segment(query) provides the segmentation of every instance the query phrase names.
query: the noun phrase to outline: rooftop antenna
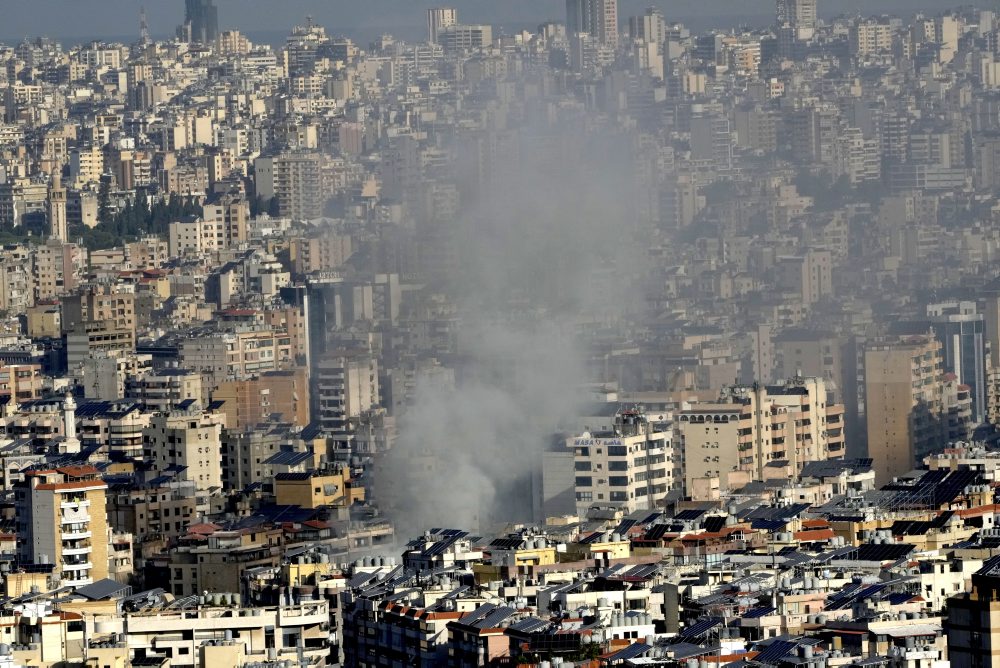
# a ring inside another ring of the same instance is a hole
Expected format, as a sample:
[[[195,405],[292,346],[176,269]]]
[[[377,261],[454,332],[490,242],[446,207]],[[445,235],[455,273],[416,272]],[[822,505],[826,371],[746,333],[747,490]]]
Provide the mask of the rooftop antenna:
[[[149,29],[145,7],[143,5],[140,9],[140,42],[147,45],[150,41],[150,36]]]

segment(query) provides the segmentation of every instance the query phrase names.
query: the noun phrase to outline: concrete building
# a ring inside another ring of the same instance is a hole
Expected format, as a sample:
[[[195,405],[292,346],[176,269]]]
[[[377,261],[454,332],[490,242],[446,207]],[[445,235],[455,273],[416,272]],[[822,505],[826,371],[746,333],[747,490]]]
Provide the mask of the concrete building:
[[[303,152],[288,152],[259,158],[254,162],[256,191],[258,196],[266,200],[277,198],[280,215],[296,220],[312,220],[322,216],[325,200],[321,180],[321,169],[322,157],[319,153]]]
[[[100,479],[98,469],[85,465],[31,471],[26,474],[24,483],[17,486],[15,496],[17,513],[18,559],[25,564],[54,564],[54,573],[65,585],[82,586],[109,577],[109,538],[105,504],[106,484]]]
[[[244,331],[220,333],[185,339],[180,345],[180,360],[183,367],[202,373],[206,392],[214,389],[227,380],[251,377],[264,372],[276,370],[290,364],[293,359],[291,341],[278,336],[274,330]]]
[[[858,20],[852,27],[850,33],[850,43],[852,52],[856,56],[866,56],[891,51],[893,39],[893,30],[889,22],[877,19]]]
[[[320,360],[315,370],[315,386],[313,419],[328,433],[340,433],[348,430],[349,421],[380,404],[379,374],[377,358],[367,351],[355,351],[343,350],[329,353]]]
[[[304,366],[291,369],[265,372],[252,378],[228,380],[222,383],[211,393],[212,401],[221,403],[219,409],[226,417],[227,429],[238,431],[277,419],[301,427],[307,426],[310,421],[310,392],[308,371]]]
[[[941,342],[930,336],[912,336],[871,342],[865,348],[864,359],[866,420],[869,456],[873,458],[877,485],[886,484],[894,477],[910,471],[921,458],[944,445],[941,422],[943,407],[943,359]]]
[[[959,384],[968,386],[972,400],[972,417],[978,424],[986,419],[987,407],[987,358],[992,355],[988,340],[989,326],[984,314],[978,313],[977,303],[969,301],[956,301],[930,304],[926,308],[926,317],[910,321],[899,321],[892,324],[889,333],[917,335],[932,332],[942,346],[943,370],[954,374]],[[990,309],[987,299],[987,316]]]
[[[832,459],[843,459],[845,455],[845,443],[843,431],[844,405],[828,403],[824,379],[812,377],[794,377],[777,384],[727,387],[721,392],[720,403],[734,403],[742,406],[738,436],[739,469],[748,472],[755,480],[765,479],[765,468],[779,463],[797,474],[808,462]]]
[[[650,7],[645,10],[643,14],[629,18],[629,37],[634,40],[642,40],[647,43],[662,46],[666,40],[666,23],[662,13],[657,7]]]
[[[457,9],[437,7],[438,8],[431,8],[427,10],[428,37],[428,41],[433,44],[437,44],[439,32],[443,29],[458,24],[458,14]]]
[[[492,44],[493,40],[492,26],[483,24],[470,25],[456,24],[440,28],[437,34],[437,41],[445,51],[451,53],[461,52],[488,47]]]
[[[20,403],[40,399],[43,387],[43,377],[41,364],[6,364],[0,363],[0,397],[9,397],[13,402]]]
[[[623,509],[627,512],[638,509],[651,509],[656,507],[674,486],[672,432],[668,426],[651,422],[639,408],[624,408],[616,416],[613,430],[586,432],[566,440],[566,446],[573,454],[573,467],[576,472],[574,486],[577,514],[584,517],[591,506],[609,506]],[[545,497],[553,496],[556,490],[546,490]]]
[[[81,325],[103,324],[109,330],[129,332],[134,339],[136,326],[135,319],[135,294],[121,289],[116,289],[106,286],[88,286],[80,293],[69,295],[62,299],[62,324],[64,331],[69,332]]]
[[[810,250],[800,255],[779,257],[778,264],[781,286],[799,295],[804,303],[808,305],[814,304],[823,298],[833,294],[832,273],[832,257],[830,251],[816,250]]]
[[[207,405],[203,391],[202,375],[192,370],[175,367],[168,367],[145,373],[132,375],[125,380],[124,396],[140,403],[150,412],[168,412],[177,408],[181,403],[192,400],[198,402],[203,406]]]
[[[740,465],[740,451],[737,445],[740,436],[743,407],[733,404],[698,404],[678,412],[675,427],[677,436],[676,447],[680,449],[683,474],[683,489],[687,495],[692,495],[697,480],[715,478],[721,488],[737,488],[747,477],[742,471]]]
[[[791,378],[797,376],[823,378],[828,403],[843,403],[843,368],[840,339],[834,334],[801,329],[784,330],[773,338],[775,363],[773,375],[777,378]]]
[[[618,0],[566,0],[567,21],[566,19],[567,34],[571,39],[583,34],[589,35],[600,44],[615,49],[618,44]]]
[[[224,426],[224,416],[217,412],[203,412],[191,405],[183,406],[177,410],[153,415],[144,436],[144,455],[160,472],[177,471],[177,480],[193,482],[199,492],[222,487],[221,433]]]
[[[949,663],[955,668],[983,668],[1000,664],[1000,643],[997,638],[1000,627],[1000,569],[996,556],[987,562],[982,568],[971,576],[971,590],[947,600],[947,619],[945,625]]]

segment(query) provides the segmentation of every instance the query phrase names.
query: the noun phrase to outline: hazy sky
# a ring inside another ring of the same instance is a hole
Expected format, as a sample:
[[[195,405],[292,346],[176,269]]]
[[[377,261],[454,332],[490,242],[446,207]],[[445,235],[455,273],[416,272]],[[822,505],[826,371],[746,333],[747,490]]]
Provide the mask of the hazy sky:
[[[431,2],[414,0],[217,0],[222,28],[237,27],[245,31],[285,30],[310,15],[332,32],[365,33],[395,29],[414,29],[423,26],[425,8],[438,5],[459,7],[461,20],[514,24],[539,22],[548,18],[563,19],[565,0],[458,0]],[[177,0],[0,0],[0,37],[7,40],[38,34],[84,39],[137,34],[139,8],[145,4],[152,32],[156,35],[170,34],[182,19],[184,2]],[[623,20],[650,5],[660,5],[668,19],[680,20],[710,17],[765,17],[773,13],[774,0],[620,0],[620,13]],[[944,6],[940,0],[820,0],[821,13],[907,11]]]

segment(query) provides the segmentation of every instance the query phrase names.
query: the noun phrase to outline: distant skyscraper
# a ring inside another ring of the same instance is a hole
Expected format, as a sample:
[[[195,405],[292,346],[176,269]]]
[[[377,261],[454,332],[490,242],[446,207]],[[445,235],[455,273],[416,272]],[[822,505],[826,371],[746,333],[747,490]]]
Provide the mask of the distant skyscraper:
[[[185,23],[190,24],[191,32],[191,40],[205,44],[214,42],[219,32],[218,9],[214,4],[214,0],[185,0],[186,4]]]
[[[776,20],[778,27],[787,26],[793,29],[798,39],[810,39],[815,29],[818,12],[818,0],[776,0]]]
[[[660,45],[666,40],[666,24],[662,13],[657,7],[649,7],[642,15],[630,17],[629,22],[629,35],[631,39],[641,39],[648,43]]]
[[[571,38],[583,34],[588,34],[597,40],[600,44],[611,47],[616,49],[618,42],[618,0],[567,0],[566,4],[567,12],[567,33]]]
[[[427,10],[428,32],[428,38],[431,43],[438,43],[438,36],[441,29],[457,25],[457,10],[452,8],[432,8]]]

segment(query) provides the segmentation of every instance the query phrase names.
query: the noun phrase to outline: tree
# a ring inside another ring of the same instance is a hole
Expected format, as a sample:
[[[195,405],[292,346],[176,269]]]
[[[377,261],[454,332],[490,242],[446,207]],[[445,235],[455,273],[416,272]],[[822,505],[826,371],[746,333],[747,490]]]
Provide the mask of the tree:
[[[98,222],[108,221],[111,217],[110,199],[111,193],[111,186],[110,179],[103,177],[100,180],[98,194]]]

